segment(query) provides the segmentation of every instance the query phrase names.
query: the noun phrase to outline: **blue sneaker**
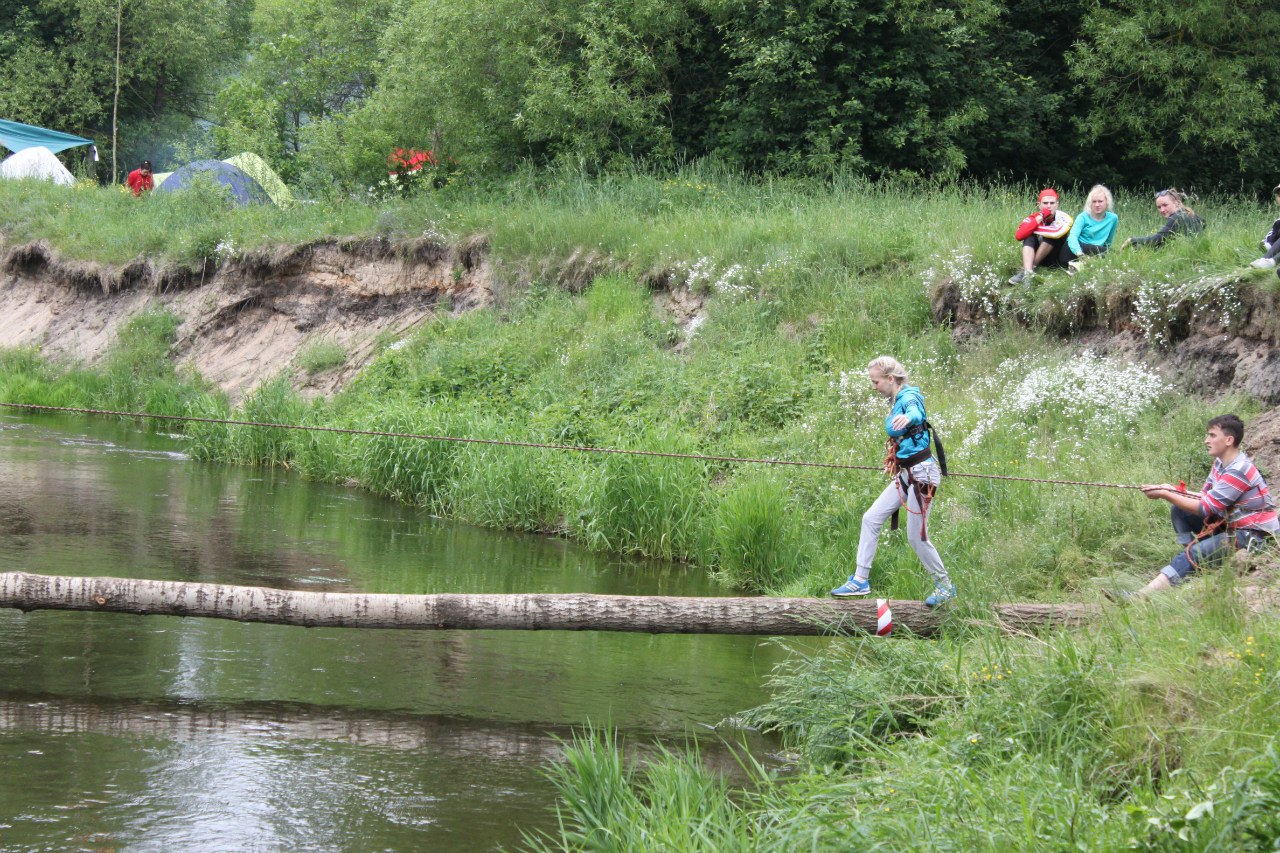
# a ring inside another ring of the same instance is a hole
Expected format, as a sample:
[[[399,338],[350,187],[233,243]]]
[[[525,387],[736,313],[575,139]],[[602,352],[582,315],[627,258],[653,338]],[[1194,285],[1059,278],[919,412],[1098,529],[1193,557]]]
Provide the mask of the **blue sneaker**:
[[[847,582],[841,586],[831,590],[830,595],[837,597],[846,597],[863,596],[870,593],[870,588],[869,581],[864,580],[860,580],[855,576],[850,576]]]
[[[934,592],[927,597],[924,603],[927,607],[934,608],[944,603],[953,599],[957,596],[957,592],[956,588],[953,584],[945,587],[940,585],[936,585]]]

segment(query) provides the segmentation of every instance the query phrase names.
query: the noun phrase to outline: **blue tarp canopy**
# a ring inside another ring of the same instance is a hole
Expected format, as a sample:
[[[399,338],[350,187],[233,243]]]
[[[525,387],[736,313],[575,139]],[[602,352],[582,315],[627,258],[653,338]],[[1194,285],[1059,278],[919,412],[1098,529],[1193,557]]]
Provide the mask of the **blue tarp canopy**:
[[[74,135],[0,119],[0,144],[16,153],[28,148],[43,147],[54,153],[77,146],[94,144],[92,140]]]
[[[199,160],[183,166],[168,176],[156,190],[158,192],[171,192],[180,191],[190,186],[193,180],[201,176],[211,179],[222,186],[227,187],[233,200],[239,205],[256,204],[271,204],[270,198],[263,188],[252,178],[236,166],[225,162],[213,160]]]

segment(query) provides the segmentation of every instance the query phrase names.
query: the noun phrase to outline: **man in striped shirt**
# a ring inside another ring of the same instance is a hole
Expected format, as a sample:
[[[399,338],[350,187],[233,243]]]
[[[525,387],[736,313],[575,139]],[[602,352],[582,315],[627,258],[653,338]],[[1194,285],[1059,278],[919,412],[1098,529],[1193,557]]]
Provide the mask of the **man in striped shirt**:
[[[1215,462],[1199,494],[1189,494],[1182,488],[1165,484],[1141,486],[1148,498],[1165,500],[1172,504],[1172,519],[1178,542],[1184,547],[1139,594],[1146,595],[1178,584],[1198,568],[1219,560],[1233,549],[1256,549],[1274,540],[1280,528],[1274,501],[1260,472],[1240,447],[1244,432],[1243,421],[1233,413],[1212,418],[1208,423],[1204,443]]]

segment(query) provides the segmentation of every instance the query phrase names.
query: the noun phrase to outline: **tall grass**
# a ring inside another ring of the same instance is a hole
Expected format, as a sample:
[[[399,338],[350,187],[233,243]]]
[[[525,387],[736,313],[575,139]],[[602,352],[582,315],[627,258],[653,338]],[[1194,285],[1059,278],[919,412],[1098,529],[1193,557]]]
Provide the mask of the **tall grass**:
[[[798,765],[782,774],[758,774],[747,790],[721,798],[690,816],[684,806],[689,794],[723,782],[689,767],[692,754],[661,755],[639,769],[623,770],[615,741],[589,734],[575,744],[568,761],[551,771],[561,794],[561,830],[554,845],[538,841],[532,849],[641,850],[655,827],[696,824],[701,835],[670,849],[821,850],[1272,850],[1280,840],[1280,765],[1276,752],[1279,633],[1272,618],[1218,604],[1229,591],[1229,578],[1120,613],[1084,632],[1051,634],[1043,638],[1008,637],[985,629],[952,629],[938,642],[853,639],[816,652],[798,648],[773,678],[773,698],[743,721],[780,733]],[[681,795],[654,796],[651,778],[679,778]],[[589,793],[605,788],[613,808],[590,802]],[[601,786],[601,768],[620,770]]]
[[[906,362],[959,471],[1119,483],[1197,480],[1209,466],[1198,444],[1206,417],[1231,408],[1249,417],[1259,406],[1245,398],[1195,399],[1132,364],[1094,359],[1054,336],[1077,328],[1085,306],[1139,305],[1128,319],[1157,343],[1169,331],[1167,308],[1187,293],[1228,314],[1231,294],[1274,281],[1241,271],[1271,215],[1251,202],[1209,198],[1196,204],[1210,231],[1158,251],[1114,253],[1073,279],[1051,272],[1016,290],[1003,282],[1018,266],[1012,227],[1032,207],[1033,189],[762,180],[691,170],[670,177],[519,174],[508,181],[374,208],[351,202],[246,212],[188,201],[0,182],[0,226],[7,242],[45,237],[68,255],[118,263],[142,252],[163,259],[331,235],[404,234],[404,222],[453,236],[488,232],[502,290],[497,310],[434,319],[380,356],[333,400],[304,401],[278,380],[235,407],[167,360],[175,319],[149,314],[126,326],[110,355],[95,369],[53,366],[32,349],[0,352],[0,399],[436,435],[879,465],[886,405],[868,389],[862,365],[886,351]],[[1145,581],[1173,550],[1166,513],[1134,491],[950,478],[936,500],[929,530],[962,592],[938,642],[841,640],[816,653],[799,650],[773,678],[773,699],[744,718],[781,736],[797,764],[785,777],[755,772],[749,790],[735,792],[681,751],[629,766],[610,733],[592,732],[572,744],[553,778],[562,795],[560,830],[530,847],[573,850],[946,850],[1275,849],[1280,778],[1275,745],[1280,635],[1273,620],[1236,605],[1234,566],[1151,604],[1111,612],[1087,630],[1036,637],[999,635],[984,621],[982,601],[1098,599],[1100,589]],[[819,596],[852,570],[861,515],[885,483],[876,473],[575,453],[435,441],[194,424],[186,429],[199,458],[291,466],[316,479],[348,481],[437,512],[492,526],[566,534],[599,548],[691,560],[745,591]],[[926,293],[946,280],[992,306],[985,335],[962,343],[932,323]],[[901,534],[886,534],[871,579],[877,596],[921,597],[931,586]],[[687,289],[705,302],[696,323],[681,326],[655,307],[652,280]],[[1153,231],[1159,223],[1147,197],[1119,198],[1120,236]],[[609,271],[575,296],[555,287],[574,252]]]
[[[613,732],[589,730],[566,746],[564,761],[549,773],[562,798],[559,834],[527,837],[528,848],[540,851],[566,850],[615,851],[703,851],[710,853],[753,850],[752,833],[745,812],[731,799],[726,781],[701,766],[695,752],[676,754],[659,747],[658,760],[640,768],[626,765],[616,736]]]
[[[960,347],[931,321],[924,290],[945,272],[938,260],[964,254],[968,270],[1017,262],[1009,230],[1027,205],[1026,188],[911,188],[846,179],[827,182],[752,181],[691,171],[675,177],[523,177],[479,191],[416,198],[351,219],[320,204],[289,213],[214,208],[210,222],[257,230],[261,241],[300,233],[273,230],[278,215],[292,227],[377,228],[377,219],[408,212],[440,227],[489,230],[506,288],[524,271],[536,277],[526,293],[508,293],[500,310],[433,319],[397,348],[389,348],[342,394],[328,402],[303,402],[280,381],[257,390],[235,412],[242,419],[577,445],[879,464],[883,405],[866,387],[861,367],[872,356],[891,351],[909,366],[960,470],[1101,481],[1195,480],[1206,467],[1195,440],[1210,407],[1167,388],[1141,395],[1144,374],[1120,391],[1145,403],[1108,421],[1119,404],[1108,395],[1110,363],[1082,361],[1063,344],[994,319],[986,337]],[[690,560],[719,571],[726,582],[751,591],[818,595],[851,570],[861,513],[884,485],[874,474],[601,456],[202,425],[189,430],[201,458],[290,465],[315,478],[346,481],[485,525],[564,533],[600,548]],[[967,597],[1073,599],[1139,577],[1165,558],[1164,519],[1134,493],[953,479],[935,504],[932,534]],[[216,415],[231,413],[224,400],[176,372],[165,357],[175,320],[155,315],[135,320],[101,369],[62,374],[21,354],[22,369],[5,373],[6,398]],[[139,236],[153,227],[187,228],[183,196],[139,200],[87,190],[63,191],[70,207],[116,211],[109,227]],[[1208,199],[1199,208],[1210,224],[1207,257],[1224,264],[1253,242],[1250,226],[1264,217],[1254,204]],[[28,218],[6,229],[10,237],[49,226],[51,239],[92,251],[50,222],[61,214],[51,188],[18,183],[2,186]],[[875,567],[876,590],[895,596],[922,596],[929,587],[911,552],[890,538]],[[580,248],[610,258],[614,273],[599,276],[579,297],[563,293],[537,277]],[[641,276],[683,283],[706,301],[697,322],[685,328],[656,309]],[[1134,275],[1164,281],[1204,247],[1190,241],[1126,256]],[[1122,228],[1157,225],[1145,199],[1121,199]],[[1002,286],[1005,296],[1031,306],[1035,293]],[[1220,403],[1252,412],[1247,399]],[[1045,274],[1053,287],[1069,280]]]

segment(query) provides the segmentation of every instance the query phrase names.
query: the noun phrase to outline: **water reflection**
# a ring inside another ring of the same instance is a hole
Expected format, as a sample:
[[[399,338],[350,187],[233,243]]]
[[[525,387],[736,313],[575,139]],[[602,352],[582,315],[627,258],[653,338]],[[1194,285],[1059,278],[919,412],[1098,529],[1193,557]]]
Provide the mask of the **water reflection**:
[[[519,844],[521,830],[550,826],[552,793],[540,771],[573,727],[588,722],[615,724],[637,741],[694,735],[763,698],[760,684],[779,654],[755,638],[567,632],[431,632],[313,629],[108,614],[0,611],[0,849],[260,850],[488,849]],[[247,471],[203,465],[186,458],[179,438],[134,433],[124,426],[73,420],[0,420],[0,566],[47,574],[105,574],[320,590],[384,592],[562,592],[723,595],[699,573],[669,564],[601,558],[558,539],[482,531],[446,523],[354,490],[305,482],[278,471]],[[736,767],[711,740],[704,751]]]

